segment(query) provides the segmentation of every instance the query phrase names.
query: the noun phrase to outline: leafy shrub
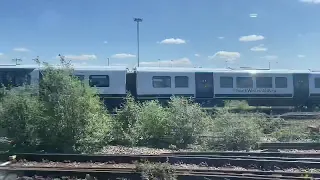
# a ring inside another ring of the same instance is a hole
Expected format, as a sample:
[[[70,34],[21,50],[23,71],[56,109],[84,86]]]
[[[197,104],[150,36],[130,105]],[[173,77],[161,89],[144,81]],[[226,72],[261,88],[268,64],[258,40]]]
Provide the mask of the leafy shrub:
[[[168,147],[168,145],[165,140],[170,134],[171,129],[170,124],[171,126],[170,120],[168,117],[168,113],[164,107],[162,107],[158,101],[147,101],[149,102],[144,102],[141,107],[141,110],[137,113],[139,117],[134,126],[133,127],[133,136],[135,140],[135,144],[140,145],[150,145],[156,147]]]
[[[227,108],[235,108],[241,110],[248,110],[250,106],[248,105],[247,101],[230,100],[225,100],[227,101],[224,101],[224,107]]]
[[[43,118],[43,104],[38,100],[39,99],[31,94],[32,90],[26,87],[21,89],[8,91],[1,101],[0,106],[0,123],[3,128],[6,129],[8,138],[12,139],[17,146],[16,149],[22,149],[26,150],[31,148],[32,150],[39,142],[39,138],[37,133],[41,122]]]
[[[290,126],[291,127],[286,127],[277,131],[276,130],[273,134],[272,132],[272,137],[276,138],[278,140],[276,141],[285,142],[299,141],[306,140],[308,136],[305,132],[305,129],[300,127]]]
[[[169,104],[167,111],[168,111],[168,116],[171,130],[170,135],[171,140],[171,144],[175,145],[179,148],[186,148],[188,144],[192,144],[196,143],[199,139],[201,135],[207,134],[209,125],[212,121],[211,117],[207,113],[203,111],[199,104],[194,103],[190,100],[183,98],[173,97]]]
[[[46,116],[42,124],[47,124],[41,128],[41,133],[42,141],[47,150],[51,149],[55,149],[59,152],[73,152],[75,149],[86,150],[94,144],[97,145],[95,142],[99,141],[103,144],[110,129],[108,128],[110,119],[110,116],[105,113],[104,107],[98,96],[96,96],[96,91],[87,85],[82,83],[74,77],[70,76],[72,69],[68,67],[64,67],[60,69],[55,69],[48,67],[43,73],[43,78],[40,84],[40,89],[41,99],[44,105],[44,112]]]
[[[182,98],[172,98],[167,107],[163,107],[158,101],[150,101],[142,103],[135,102],[132,97],[128,97],[126,102],[119,113],[115,118],[112,124],[112,139],[115,144],[130,145],[145,145],[164,148],[172,145],[179,148],[185,148],[189,144],[193,144],[198,140],[200,135],[204,134],[207,130],[207,124],[211,122],[211,118],[202,110],[200,106]]]
[[[61,69],[53,68],[49,66],[43,71],[43,77],[38,88],[40,96],[36,96],[32,95],[32,91],[26,88],[19,88],[20,92],[14,92],[14,89],[5,94],[1,103],[0,115],[1,121],[1,125],[8,130],[8,136],[12,138],[16,143],[24,148],[28,146],[35,146],[39,149],[51,152],[72,152],[76,150],[89,152],[101,147],[108,143],[108,136],[110,129],[109,125],[111,117],[105,112],[104,107],[94,89],[82,83],[74,77],[71,78],[72,68],[63,64]]]
[[[261,116],[260,114],[260,118],[257,121],[257,122],[262,129],[263,133],[266,134],[270,134],[282,128],[283,124],[284,124],[284,120],[279,118],[266,118],[265,116]],[[257,116],[259,116],[258,114]]]
[[[309,137],[312,141],[319,142],[320,142],[320,133],[309,133]]]
[[[139,172],[141,172],[142,178],[142,179],[155,180],[161,179],[162,180],[176,180],[177,178],[177,176],[175,174],[175,170],[170,163],[152,163],[146,162],[144,163],[136,163],[136,170]]]
[[[212,129],[212,134],[214,138],[208,141],[208,145],[210,149],[229,150],[248,150],[255,147],[262,137],[262,133],[260,128],[257,122],[259,117],[252,115],[247,115],[231,113],[225,109],[221,109],[216,115],[214,121],[214,125]]]
[[[134,145],[135,142],[134,137],[132,137],[133,132],[132,131],[135,124],[138,120],[138,118],[142,109],[141,104],[135,101],[133,97],[129,94],[128,94],[125,102],[120,109],[117,115],[113,119],[111,123],[112,128],[111,129],[111,133],[110,133],[112,144],[125,145]]]

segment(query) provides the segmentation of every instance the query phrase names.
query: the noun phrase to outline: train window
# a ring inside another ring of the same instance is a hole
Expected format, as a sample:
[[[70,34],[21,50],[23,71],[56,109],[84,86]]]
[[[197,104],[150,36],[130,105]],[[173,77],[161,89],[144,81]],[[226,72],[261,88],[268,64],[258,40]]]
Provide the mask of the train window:
[[[187,76],[175,76],[175,87],[178,88],[187,88],[188,86],[188,80],[189,80]]]
[[[91,87],[109,87],[109,76],[107,75],[92,75],[90,76],[89,77],[89,83]]]
[[[171,88],[171,77],[169,76],[153,76],[152,80],[153,82],[153,87],[156,88]]]
[[[259,88],[272,88],[272,83],[273,85],[272,81],[272,77],[256,77],[256,87]]]
[[[287,78],[285,77],[277,77],[276,76],[275,81],[276,88],[287,88]]]
[[[15,77],[14,82],[14,86],[20,86],[25,85],[23,84],[30,85],[31,83],[31,77],[28,73],[27,75],[15,76],[14,79]]]
[[[320,88],[320,78],[316,78],[314,79],[315,87],[316,88]]]
[[[233,77],[220,77],[220,87],[223,88],[233,88]]]
[[[9,87],[16,87],[24,85],[30,85],[31,83],[31,77],[27,72],[19,71],[16,72],[12,71],[2,71],[4,72],[0,72],[0,76],[2,77],[0,80],[1,88],[2,86]]]
[[[253,82],[252,77],[238,77],[236,78],[237,88],[253,88]]]

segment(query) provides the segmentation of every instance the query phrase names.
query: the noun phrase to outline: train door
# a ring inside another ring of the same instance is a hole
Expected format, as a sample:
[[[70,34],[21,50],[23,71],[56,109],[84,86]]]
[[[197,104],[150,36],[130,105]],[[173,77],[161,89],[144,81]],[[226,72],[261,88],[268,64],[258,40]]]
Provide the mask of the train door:
[[[213,73],[207,72],[203,72],[205,73],[195,73],[195,77],[196,91],[196,98],[213,98],[214,94],[213,77]]]
[[[294,99],[297,101],[302,102],[306,102],[308,98],[309,94],[309,74],[301,73],[299,74],[293,74],[293,79],[294,95]]]

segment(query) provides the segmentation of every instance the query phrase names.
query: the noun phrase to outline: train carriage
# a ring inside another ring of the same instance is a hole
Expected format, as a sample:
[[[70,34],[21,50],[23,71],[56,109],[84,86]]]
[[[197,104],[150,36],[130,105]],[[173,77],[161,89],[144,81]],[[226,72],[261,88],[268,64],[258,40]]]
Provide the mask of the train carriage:
[[[320,104],[320,72],[293,70],[230,69],[183,68],[141,67],[136,68],[130,72],[126,67],[98,66],[77,66],[73,68],[75,74],[82,82],[96,88],[100,96],[104,101],[107,107],[112,108],[119,106],[129,91],[135,99],[143,101],[157,99],[166,103],[173,96],[181,96],[191,98],[205,106],[222,105],[224,100],[247,100],[250,106],[306,106],[310,107]],[[37,85],[41,77],[41,73],[42,67],[35,65],[10,65],[8,66],[0,66],[0,83],[5,86],[10,85],[16,87],[20,86],[24,83]]]
[[[238,70],[225,73],[216,73],[215,96],[216,99],[233,100],[247,100],[250,105],[258,105],[262,106],[267,105],[279,105],[284,106],[289,103],[294,95],[293,86],[292,82],[293,78],[292,73],[285,71],[263,70]]]
[[[7,87],[9,86],[14,87],[18,87],[24,85],[22,84],[32,85],[36,85],[38,84],[39,76],[39,69],[38,69],[33,65],[22,65],[18,66],[14,65],[1,65],[0,68],[0,85],[3,86]]]
[[[97,88],[97,90],[100,96],[104,101],[107,107],[112,108],[118,106],[122,102],[126,95],[126,79],[127,69],[126,67],[114,66],[74,66],[73,69],[73,75],[77,76],[82,82],[88,84],[89,86]],[[42,77],[42,72],[41,72],[44,68],[43,66],[33,65],[2,65],[0,68],[0,84],[7,87],[9,86],[16,87],[22,86],[24,84],[38,86],[40,81]],[[53,67],[59,68],[59,66],[55,66]]]
[[[259,106],[287,106],[295,104],[299,104],[308,105],[309,101],[309,87],[309,73],[305,71],[279,70],[258,70],[252,69],[248,70],[218,69],[192,68],[150,68],[144,67],[135,69],[135,80],[136,84],[135,91],[136,99],[143,100],[159,99],[160,101],[167,100],[172,96],[181,96],[193,98],[196,102],[200,102],[205,106],[221,105],[224,100],[247,100],[250,105]],[[320,100],[320,90],[319,92],[319,102]]]
[[[194,73],[185,69],[177,68],[174,70],[171,68],[146,68],[142,67],[136,68],[134,72],[136,79],[134,80],[136,84],[136,90],[135,95],[138,100],[148,100],[157,99],[161,101],[165,100],[169,100],[173,96],[195,97],[195,78]]]
[[[126,80],[127,68],[120,66],[79,66],[74,68],[74,76],[78,77],[81,81],[87,84],[91,87],[97,88],[98,93],[102,100],[103,98],[104,103],[108,108],[112,108],[116,107],[121,104],[121,103],[126,96]]]
[[[312,71],[308,76],[308,84],[306,82],[304,86],[305,87],[308,85],[308,90],[309,91],[305,90],[304,93],[305,94],[307,94],[307,91],[308,93],[308,106],[310,106],[311,107],[315,105],[319,105],[320,103],[320,72],[314,72]]]

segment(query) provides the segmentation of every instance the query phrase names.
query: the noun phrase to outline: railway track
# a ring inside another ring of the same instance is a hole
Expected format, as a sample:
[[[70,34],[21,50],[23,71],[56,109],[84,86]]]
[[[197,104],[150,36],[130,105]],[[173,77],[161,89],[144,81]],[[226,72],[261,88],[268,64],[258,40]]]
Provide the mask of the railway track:
[[[191,179],[227,179],[276,179],[306,179],[306,177],[311,177],[315,179],[320,178],[320,173],[291,172],[271,171],[240,170],[225,169],[213,170],[185,169],[179,168],[174,171],[176,176],[180,179]],[[9,172],[9,174],[14,175],[21,176],[21,172],[23,172],[23,176],[31,177],[37,174],[37,176],[48,177],[48,176],[53,178],[56,177],[66,176],[71,177],[83,177],[87,176],[87,174],[98,179],[115,179],[119,178],[134,179],[141,179],[141,173],[137,172],[135,168],[120,168],[122,169],[112,168],[99,169],[91,168],[18,168],[12,169],[0,167],[0,170]]]
[[[154,162],[169,163],[173,165],[178,179],[272,179],[278,178],[283,179],[303,179],[307,176],[320,179],[320,172],[303,172],[298,169],[320,169],[320,158],[318,153],[273,153],[272,157],[270,152],[264,153],[230,152],[212,152],[211,154],[207,153],[189,153],[154,155],[90,155],[68,154],[35,154],[27,153],[15,155],[13,160],[8,162],[0,167],[0,172],[4,172],[8,175],[12,174],[31,177],[35,175],[49,177],[74,176],[83,177],[89,174],[100,179],[113,179],[120,177],[131,179],[140,179],[142,173],[137,170],[134,162]],[[6,153],[1,155],[1,158],[10,155]],[[291,172],[287,169],[295,169],[297,172]]]
[[[291,149],[308,150],[320,150],[320,143],[312,142],[289,142],[291,143],[285,142],[271,142],[269,143],[260,143],[259,148],[262,149],[267,149],[271,150],[280,149]]]
[[[135,162],[158,162],[163,163],[178,164],[182,163],[187,164],[200,164],[204,163],[209,166],[219,167],[229,165],[246,168],[254,167],[258,169],[267,170],[273,170],[276,168],[284,169],[289,168],[320,168],[320,157],[316,153],[316,157],[309,154],[300,154],[295,157],[285,157],[285,154],[282,154],[282,157],[270,156],[253,156],[249,156],[241,155],[243,156],[235,155],[231,156],[225,155],[188,155],[178,154],[156,155],[90,155],[68,154],[16,154],[16,161],[20,161],[41,162],[45,161],[48,162],[86,162],[109,163],[118,164],[125,163],[129,164]],[[289,156],[294,154],[292,152]],[[310,157],[303,157],[308,156]]]

